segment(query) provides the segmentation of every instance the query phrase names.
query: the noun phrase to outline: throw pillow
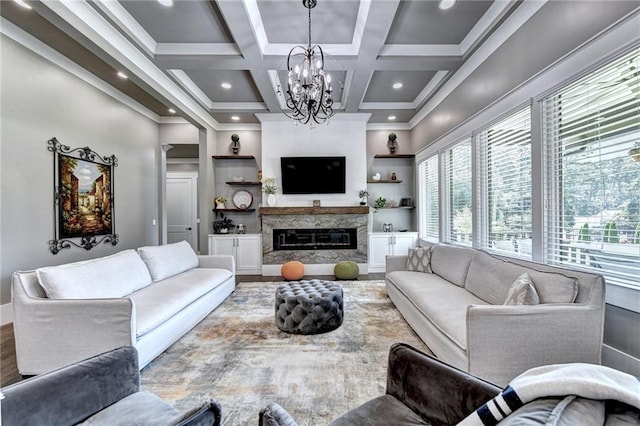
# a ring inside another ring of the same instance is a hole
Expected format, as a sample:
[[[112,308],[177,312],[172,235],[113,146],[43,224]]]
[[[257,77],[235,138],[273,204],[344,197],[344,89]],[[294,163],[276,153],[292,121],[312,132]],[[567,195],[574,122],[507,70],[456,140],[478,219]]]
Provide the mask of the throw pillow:
[[[185,241],[158,246],[148,246],[138,248],[138,253],[146,265],[154,282],[170,277],[199,266],[199,261],[197,256],[190,245]]]
[[[509,289],[504,305],[535,305],[540,303],[539,298],[529,274],[525,272],[516,279]]]
[[[410,248],[408,254],[406,269],[409,271],[423,272],[432,273],[430,262],[431,258],[431,247],[419,247],[417,248]]]

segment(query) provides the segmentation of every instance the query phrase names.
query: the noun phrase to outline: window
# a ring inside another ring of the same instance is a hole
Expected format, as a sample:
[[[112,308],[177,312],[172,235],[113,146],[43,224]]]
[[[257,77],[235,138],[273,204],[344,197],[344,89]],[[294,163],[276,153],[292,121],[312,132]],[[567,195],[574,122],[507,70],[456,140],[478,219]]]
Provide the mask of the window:
[[[444,241],[460,244],[467,245],[472,245],[472,228],[473,224],[472,205],[472,160],[471,139],[468,139],[455,145],[444,153],[445,171],[445,186],[447,197],[447,234]]]
[[[421,195],[420,202],[420,222],[419,226],[421,238],[431,241],[439,241],[439,189],[438,156],[435,155],[420,163],[419,170],[419,178]]]
[[[640,264],[640,158],[632,156],[634,149],[640,146],[640,48],[584,77],[543,100],[543,124],[546,174],[547,178],[545,196],[549,206],[545,220],[545,261],[598,270],[604,274],[609,282],[639,286]]]
[[[510,254],[514,254],[531,259],[532,206],[531,155],[531,107],[526,107],[478,133],[479,153],[478,205],[481,212],[480,247]]]

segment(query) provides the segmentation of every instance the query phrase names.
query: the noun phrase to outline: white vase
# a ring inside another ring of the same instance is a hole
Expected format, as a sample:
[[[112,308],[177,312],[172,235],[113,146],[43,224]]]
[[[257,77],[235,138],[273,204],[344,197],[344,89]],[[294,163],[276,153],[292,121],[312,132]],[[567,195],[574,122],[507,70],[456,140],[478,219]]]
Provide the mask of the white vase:
[[[224,209],[226,208],[225,203],[216,203],[216,209]]]
[[[276,198],[275,194],[269,194],[267,195],[267,199],[266,201],[268,206],[270,207],[274,207],[276,204],[277,199]]]

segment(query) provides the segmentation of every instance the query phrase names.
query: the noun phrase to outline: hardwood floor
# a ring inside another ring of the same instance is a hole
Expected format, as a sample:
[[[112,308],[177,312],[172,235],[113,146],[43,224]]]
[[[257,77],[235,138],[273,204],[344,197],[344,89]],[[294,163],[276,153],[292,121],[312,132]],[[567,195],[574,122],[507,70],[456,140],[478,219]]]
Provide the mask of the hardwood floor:
[[[3,387],[21,380],[22,378],[18,372],[17,368],[14,337],[13,324],[11,323],[0,327],[0,386]],[[270,276],[264,277],[260,275],[242,275],[237,277],[237,282],[254,282],[258,281],[267,282],[275,282],[282,281],[281,276]],[[374,274],[362,275],[357,278],[361,280],[375,280],[384,279],[384,273]],[[332,280],[336,278],[333,276],[318,276],[313,278]]]

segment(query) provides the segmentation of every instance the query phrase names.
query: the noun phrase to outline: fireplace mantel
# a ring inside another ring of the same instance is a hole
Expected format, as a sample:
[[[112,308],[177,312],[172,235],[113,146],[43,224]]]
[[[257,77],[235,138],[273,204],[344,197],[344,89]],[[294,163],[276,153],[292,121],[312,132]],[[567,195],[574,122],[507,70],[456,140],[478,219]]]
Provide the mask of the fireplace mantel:
[[[311,215],[334,214],[369,214],[369,206],[348,206],[340,207],[342,206],[330,207],[304,207],[261,207],[259,211],[261,215]]]

